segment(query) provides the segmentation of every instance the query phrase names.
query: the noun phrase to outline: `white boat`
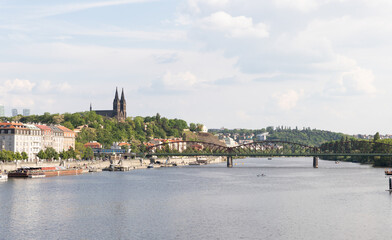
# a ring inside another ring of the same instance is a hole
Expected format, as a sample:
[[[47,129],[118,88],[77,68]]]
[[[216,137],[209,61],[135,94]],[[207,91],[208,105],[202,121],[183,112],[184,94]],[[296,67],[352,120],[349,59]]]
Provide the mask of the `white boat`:
[[[0,173],[0,181],[7,181],[8,179],[8,175],[6,174]]]
[[[149,168],[154,168],[154,165],[152,164],[150,164],[146,167]]]
[[[43,178],[47,176],[43,173],[35,173],[34,174],[30,174],[29,173],[28,178]]]

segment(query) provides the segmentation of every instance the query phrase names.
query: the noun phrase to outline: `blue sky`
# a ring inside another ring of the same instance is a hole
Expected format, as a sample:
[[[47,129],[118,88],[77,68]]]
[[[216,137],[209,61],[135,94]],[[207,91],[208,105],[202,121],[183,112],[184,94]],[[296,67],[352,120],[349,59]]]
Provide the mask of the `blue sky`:
[[[30,108],[32,113],[41,114],[45,112],[57,113],[86,111],[91,101],[94,109],[110,109],[116,86],[125,89],[129,116],[149,116],[157,113],[170,118],[180,118],[190,122],[200,122],[211,128],[259,128],[279,125],[317,128],[353,134],[358,133],[374,134],[377,130],[384,134],[392,133],[390,104],[392,100],[391,68],[392,32],[391,22],[392,2],[385,0],[271,0],[266,1],[228,0],[143,0],[37,1],[0,0],[0,104],[5,105],[8,116],[11,108]]]

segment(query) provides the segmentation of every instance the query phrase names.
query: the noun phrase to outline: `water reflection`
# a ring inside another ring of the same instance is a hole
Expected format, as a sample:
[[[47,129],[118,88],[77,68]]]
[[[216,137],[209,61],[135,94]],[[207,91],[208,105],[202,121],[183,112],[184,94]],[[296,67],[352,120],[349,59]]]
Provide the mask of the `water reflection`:
[[[389,237],[387,230],[392,222],[391,196],[385,190],[388,186],[388,181],[383,174],[383,170],[357,164],[320,161],[318,169],[313,169],[311,158],[275,158],[271,161],[264,159],[243,159],[235,160],[234,168],[229,169],[223,164],[192,167],[155,169],[113,173],[109,172],[42,179],[16,179],[0,185],[0,227],[2,235],[6,239],[152,239],[376,239]]]

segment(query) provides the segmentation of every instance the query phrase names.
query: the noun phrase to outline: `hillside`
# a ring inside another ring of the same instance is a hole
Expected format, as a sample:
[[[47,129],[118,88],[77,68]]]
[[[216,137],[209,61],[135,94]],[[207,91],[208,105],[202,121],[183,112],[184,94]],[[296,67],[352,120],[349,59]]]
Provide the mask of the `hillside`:
[[[186,121],[179,119],[168,119],[157,114],[151,117],[127,117],[124,122],[118,122],[113,118],[103,117],[92,111],[87,112],[56,114],[45,113],[44,115],[20,116],[1,119],[4,121],[19,121],[25,123],[60,124],[72,130],[76,130],[79,132],[76,140],[78,145],[91,141],[97,141],[102,144],[105,148],[109,148],[113,142],[130,142],[134,150],[143,143],[153,138],[167,138],[174,137],[178,138],[183,136],[184,130],[191,128]],[[195,126],[200,124],[191,123],[190,125]]]
[[[268,127],[266,128],[258,129],[254,130],[246,129],[235,129],[231,130],[227,129],[212,129],[208,132],[215,134],[219,134],[232,137],[237,142],[244,139],[250,139],[257,140],[256,137],[257,134],[264,133],[268,132],[267,140],[278,140],[294,142],[312,146],[319,146],[323,143],[340,139],[347,136],[345,134],[322,130],[312,129],[308,128],[304,128],[300,131],[298,128],[292,129],[289,127]]]
[[[210,133],[198,132],[200,133],[187,131],[183,133],[183,139],[189,141],[200,141],[204,142],[213,143],[217,145],[225,146],[225,144],[223,142],[219,141],[218,137],[217,137]]]

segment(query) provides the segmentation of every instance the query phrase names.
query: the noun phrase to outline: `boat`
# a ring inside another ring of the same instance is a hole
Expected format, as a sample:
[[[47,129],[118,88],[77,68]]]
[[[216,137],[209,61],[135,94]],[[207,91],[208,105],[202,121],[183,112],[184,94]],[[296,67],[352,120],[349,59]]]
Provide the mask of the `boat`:
[[[102,169],[102,171],[128,171],[130,170],[129,167],[125,167],[120,165],[112,164],[109,165],[111,166]]]
[[[83,170],[84,169],[78,168],[67,168],[60,166],[56,166],[54,167],[25,167],[19,168],[15,171],[11,171],[8,173],[8,177],[27,178],[27,177],[32,178],[36,178],[43,177],[43,175],[46,177],[54,176],[69,175],[75,175],[82,174]]]
[[[196,161],[194,162],[190,162],[189,165],[200,165],[200,163]]]
[[[102,169],[93,167],[94,168],[89,168],[89,172],[102,172]]]
[[[154,165],[152,164],[150,164],[146,167],[149,168],[154,168]]]
[[[0,181],[7,181],[8,179],[8,175],[4,173],[0,173]]]
[[[30,174],[29,173],[27,177],[30,178],[41,178],[46,177],[45,173],[41,172],[34,172]]]
[[[272,160],[271,156],[270,158],[269,156],[268,160]]]
[[[387,170],[389,169],[385,169],[385,175],[392,175],[392,170],[391,169]]]

